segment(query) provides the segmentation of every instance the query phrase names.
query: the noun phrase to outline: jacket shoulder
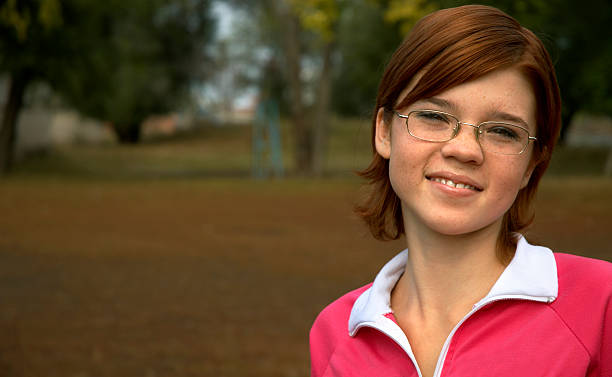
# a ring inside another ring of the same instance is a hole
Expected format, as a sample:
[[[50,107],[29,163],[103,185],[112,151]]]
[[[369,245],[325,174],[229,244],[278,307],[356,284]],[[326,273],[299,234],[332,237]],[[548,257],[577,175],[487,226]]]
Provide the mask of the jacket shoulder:
[[[555,253],[555,258],[557,266],[558,286],[558,299],[560,306],[570,311],[573,311],[580,307],[584,309],[599,311],[608,306],[612,301],[612,263],[605,261],[568,254]]]
[[[355,302],[359,296],[371,286],[371,283],[362,287],[352,291],[342,296],[330,304],[322,310],[315,320],[310,332],[310,344],[311,370],[312,376],[322,376],[334,351],[339,344],[349,339],[348,323],[351,311]]]
[[[570,283],[574,285],[578,284],[584,286],[584,288],[592,288],[600,292],[605,291],[612,292],[612,263],[602,260],[594,259],[570,254],[560,253],[554,253],[557,265],[558,275],[560,283]]]
[[[315,320],[311,330],[311,337],[314,330],[325,330],[325,332],[334,332],[340,330],[348,334],[348,322],[352,308],[355,302],[360,295],[372,285],[371,283],[349,292],[334,301],[321,311]]]
[[[555,253],[555,258],[557,263],[558,285],[558,298],[550,306],[565,324],[580,341],[587,350],[592,359],[596,360],[601,376],[612,376],[612,263],[594,259],[567,254]]]

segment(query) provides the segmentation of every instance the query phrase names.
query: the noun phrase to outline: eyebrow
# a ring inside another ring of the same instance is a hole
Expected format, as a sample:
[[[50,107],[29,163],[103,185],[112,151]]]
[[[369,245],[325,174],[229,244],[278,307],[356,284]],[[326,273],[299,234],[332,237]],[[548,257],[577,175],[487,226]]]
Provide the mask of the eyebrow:
[[[527,122],[519,116],[502,111],[495,110],[488,113],[487,116],[488,119],[495,119],[495,121],[503,121],[507,122],[516,123],[528,129],[530,128]],[[437,97],[432,97],[428,98],[425,98],[420,101],[424,102],[428,102],[432,104],[442,108],[447,111],[456,113],[458,111],[458,107],[454,102],[450,101]]]
[[[519,117],[515,115],[500,111],[495,111],[491,113],[490,112],[489,117],[493,119],[498,119],[504,121],[506,121],[512,123],[518,123],[522,126],[528,129],[529,129],[528,124],[526,121]]]
[[[420,101],[427,102],[440,107],[443,108],[448,111],[452,111],[457,112],[458,108],[454,103],[438,97],[432,97],[428,98],[425,98]]]

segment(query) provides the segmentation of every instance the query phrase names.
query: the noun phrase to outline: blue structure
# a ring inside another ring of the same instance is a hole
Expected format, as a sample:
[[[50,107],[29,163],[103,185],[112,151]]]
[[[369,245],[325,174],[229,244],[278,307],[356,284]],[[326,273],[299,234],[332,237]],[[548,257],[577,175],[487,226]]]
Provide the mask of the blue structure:
[[[271,176],[279,178],[283,177],[284,173],[280,132],[280,125],[279,106],[277,101],[271,98],[264,98],[257,106],[255,119],[253,123],[252,132],[252,175],[254,178],[261,179]]]

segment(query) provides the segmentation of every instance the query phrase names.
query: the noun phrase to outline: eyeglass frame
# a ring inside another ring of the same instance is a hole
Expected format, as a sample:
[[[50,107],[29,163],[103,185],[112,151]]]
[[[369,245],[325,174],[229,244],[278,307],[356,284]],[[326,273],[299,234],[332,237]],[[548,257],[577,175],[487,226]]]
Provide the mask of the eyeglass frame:
[[[495,121],[486,121],[482,122],[477,125],[470,123],[462,122],[455,116],[449,113],[437,110],[425,109],[411,110],[408,114],[402,114],[395,110],[392,110],[395,115],[405,120],[407,130],[410,135],[420,140],[431,142],[442,143],[447,142],[455,138],[459,133],[462,125],[473,127],[475,130],[475,134],[476,140],[482,149],[482,145],[478,136],[484,132],[480,128],[480,127],[487,124],[497,124],[506,125],[519,128],[525,131],[528,136],[527,141],[520,152],[515,154],[509,154],[490,151],[488,152],[503,155],[521,155],[527,148],[530,141],[537,141],[536,137],[530,135],[529,130],[525,127],[510,123]],[[408,125],[408,120],[411,114],[417,112],[423,112],[423,111],[436,113],[446,115],[456,120],[456,124],[453,130],[452,136],[448,139],[443,141],[425,139],[414,135],[411,131]]]

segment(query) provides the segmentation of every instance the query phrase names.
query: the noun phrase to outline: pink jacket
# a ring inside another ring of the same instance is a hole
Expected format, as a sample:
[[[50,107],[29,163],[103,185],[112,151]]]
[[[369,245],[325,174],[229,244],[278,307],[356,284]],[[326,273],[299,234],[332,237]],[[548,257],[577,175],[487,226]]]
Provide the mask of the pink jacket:
[[[491,290],[454,328],[447,339],[438,360],[434,377],[520,376],[524,377],[567,376],[612,377],[612,263],[564,254],[554,253],[547,248],[531,245],[521,237],[514,257]],[[408,253],[406,249],[385,265],[372,284],[348,293],[324,309],[315,321],[310,333],[311,371],[313,377],[349,376],[393,377],[421,376],[408,340],[394,319],[390,305],[390,293],[404,270]]]

